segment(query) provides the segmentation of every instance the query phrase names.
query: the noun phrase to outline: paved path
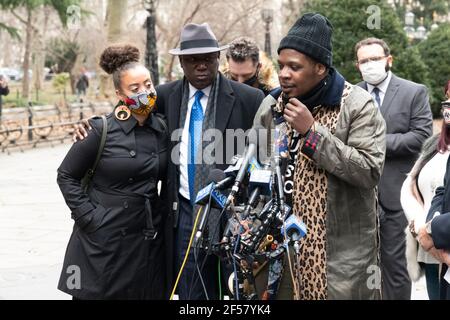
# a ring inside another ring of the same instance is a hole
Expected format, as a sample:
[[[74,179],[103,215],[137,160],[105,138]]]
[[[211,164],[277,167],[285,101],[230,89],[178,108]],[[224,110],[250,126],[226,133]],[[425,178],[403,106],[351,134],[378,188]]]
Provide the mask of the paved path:
[[[28,150],[23,153],[16,151],[9,155],[0,152],[0,299],[69,299],[72,298],[56,289],[63,258],[72,227],[70,212],[66,206],[56,183],[56,170],[71,145],[59,145],[53,148],[36,149]]]
[[[9,155],[0,152],[0,299],[69,299],[72,298],[56,289],[66,247],[72,228],[72,220],[56,183],[56,170],[71,145],[59,145],[53,148],[45,148],[28,150],[23,153],[17,151]],[[413,287],[413,299],[428,299],[423,279]]]

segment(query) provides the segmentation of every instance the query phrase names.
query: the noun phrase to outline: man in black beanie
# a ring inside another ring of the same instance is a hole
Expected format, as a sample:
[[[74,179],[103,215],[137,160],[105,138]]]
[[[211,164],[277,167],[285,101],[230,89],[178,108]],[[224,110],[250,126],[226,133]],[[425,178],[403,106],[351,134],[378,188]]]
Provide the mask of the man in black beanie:
[[[284,158],[284,187],[287,202],[292,208],[292,212],[306,224],[307,235],[300,240],[299,253],[293,256],[293,276],[285,267],[277,299],[379,299],[381,283],[378,256],[378,225],[376,207],[376,188],[383,168],[385,151],[385,124],[370,95],[364,90],[347,82],[332,65],[332,26],[329,20],[318,13],[307,13],[299,19],[281,41],[278,49],[279,77],[281,87],[271,92],[262,103],[255,118],[254,127],[272,128],[287,125],[288,157]],[[268,147],[274,145],[274,149],[266,153],[270,156],[278,152],[276,146],[283,145],[282,141],[273,140],[272,130],[267,130]]]

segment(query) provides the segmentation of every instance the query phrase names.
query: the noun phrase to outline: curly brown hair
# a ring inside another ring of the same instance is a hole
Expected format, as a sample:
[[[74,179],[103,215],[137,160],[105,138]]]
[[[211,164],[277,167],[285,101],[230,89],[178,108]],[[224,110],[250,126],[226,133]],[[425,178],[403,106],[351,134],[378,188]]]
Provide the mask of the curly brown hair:
[[[259,49],[255,41],[250,38],[246,37],[240,37],[233,40],[229,45],[226,55],[227,60],[232,59],[237,62],[243,62],[250,58],[253,62],[255,64],[259,63]]]
[[[120,88],[120,78],[122,72],[132,68],[139,64],[140,52],[138,48],[132,45],[126,44],[116,44],[110,46],[105,49],[101,55],[99,64],[102,69],[107,73],[113,75],[113,80],[115,88],[118,89]]]

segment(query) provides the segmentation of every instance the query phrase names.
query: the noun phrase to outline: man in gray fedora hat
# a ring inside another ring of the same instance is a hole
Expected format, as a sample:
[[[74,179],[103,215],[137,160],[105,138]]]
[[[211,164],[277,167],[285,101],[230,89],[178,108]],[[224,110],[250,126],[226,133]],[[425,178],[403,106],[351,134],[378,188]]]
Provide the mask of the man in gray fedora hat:
[[[228,46],[219,46],[217,39],[208,24],[196,24],[190,23],[182,28],[179,48],[169,50],[171,54],[179,56],[181,66],[184,72],[184,79],[157,86],[157,110],[166,115],[170,132],[180,129],[181,135],[180,139],[172,142],[172,159],[168,169],[168,178],[169,198],[167,202],[171,210],[166,222],[174,225],[174,244],[167,244],[167,254],[172,254],[169,250],[174,247],[174,270],[168,270],[169,275],[177,276],[188,248],[195,218],[198,210],[194,208],[195,198],[199,190],[207,185],[210,169],[225,169],[232,156],[242,150],[225,151],[225,147],[234,137],[234,130],[247,130],[251,128],[255,114],[264,97],[262,91],[227,79],[218,71],[220,52]],[[206,256],[201,250],[194,258],[194,252],[191,250],[177,287],[177,292],[180,299],[220,299],[219,291],[218,258],[213,256]],[[212,162],[198,162],[196,157],[210,142],[201,140],[201,133],[213,128],[221,132],[221,137],[213,141],[216,150],[224,150],[216,154]],[[209,224],[212,231],[218,223],[219,213],[211,211]],[[204,260],[205,262],[201,274],[203,279],[199,279],[199,270]]]

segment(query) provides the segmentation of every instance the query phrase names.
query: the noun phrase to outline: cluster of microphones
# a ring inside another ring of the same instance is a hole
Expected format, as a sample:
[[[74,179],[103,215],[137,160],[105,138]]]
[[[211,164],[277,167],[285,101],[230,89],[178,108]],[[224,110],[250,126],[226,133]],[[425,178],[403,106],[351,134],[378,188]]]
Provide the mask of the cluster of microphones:
[[[300,239],[306,235],[306,228],[304,224],[284,201],[282,177],[276,176],[281,174],[276,162],[262,165],[256,160],[256,144],[249,142],[243,156],[234,156],[231,165],[224,171],[215,168],[210,171],[208,184],[198,192],[195,203],[203,207],[195,229],[195,234],[192,246],[196,248],[201,248],[212,254],[219,256],[223,260],[237,265],[242,276],[251,273],[254,262],[261,262],[281,258],[291,244],[298,253]],[[207,222],[214,218],[218,225],[213,227]]]

